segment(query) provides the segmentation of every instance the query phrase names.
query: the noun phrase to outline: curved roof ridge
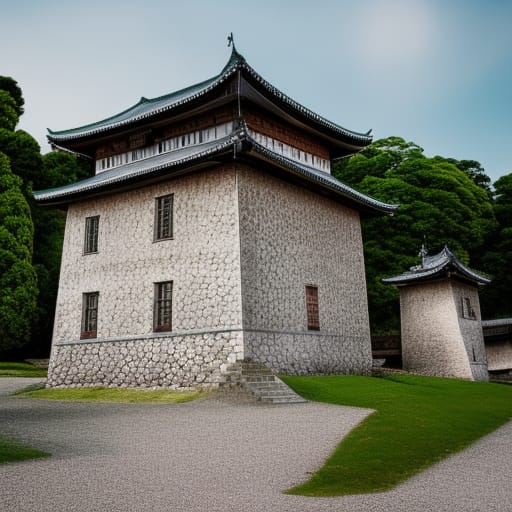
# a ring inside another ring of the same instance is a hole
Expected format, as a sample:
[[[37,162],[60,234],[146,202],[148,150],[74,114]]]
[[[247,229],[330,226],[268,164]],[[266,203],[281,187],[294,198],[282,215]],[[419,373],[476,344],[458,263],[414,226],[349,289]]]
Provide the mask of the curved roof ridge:
[[[309,118],[321,124],[326,127],[350,137],[353,137],[365,142],[370,143],[373,138],[370,134],[371,130],[365,134],[347,129],[317,114],[308,108],[299,103],[281,91],[265,79],[255,70],[247,62],[239,53],[238,55],[244,60],[239,63],[245,69],[255,78],[268,90],[283,101]]]
[[[233,47],[228,61],[219,74],[205,80],[170,93],[148,99],[143,96],[137,103],[120,112],[99,121],[66,130],[55,131],[48,128],[48,138],[50,142],[63,142],[93,135],[117,128],[166,111],[189,102],[204,95],[229,78],[239,69],[244,70],[265,89],[275,97],[305,117],[338,134],[352,139],[366,145],[372,141],[372,136],[349,130],[319,115],[291,98],[265,79],[253,68],[247,62],[244,56]]]
[[[383,283],[390,284],[404,284],[432,279],[448,273],[451,268],[470,281],[482,285],[490,283],[492,279],[480,274],[463,264],[445,244],[441,251],[435,255],[426,257],[423,263],[414,266],[404,273],[394,277],[381,279]]]
[[[66,140],[94,134],[154,115],[178,105],[189,101],[207,92],[220,83],[226,80],[239,66],[246,59],[234,49],[233,50],[229,60],[220,73],[210,78],[197,83],[163,95],[152,98],[145,98],[143,95],[137,103],[120,112],[99,121],[91,123],[67,130],[55,131],[48,128],[49,136],[50,141],[55,140]],[[150,108],[138,114],[134,112],[134,116],[121,119],[142,104]],[[170,99],[170,103],[159,108],[152,109],[150,106],[165,101]],[[120,119],[116,123],[115,119]],[[176,98],[175,102],[171,101]]]
[[[326,186],[340,193],[358,203],[366,206],[373,210],[392,215],[399,205],[385,203],[360,192],[352,188],[340,181],[330,174],[325,172],[290,159],[276,153],[255,141],[248,133],[245,137],[256,151],[276,161],[283,163],[289,168],[299,172],[302,175]]]
[[[235,155],[244,153],[249,155],[253,152],[292,173],[332,191],[358,205],[360,209],[377,213],[392,214],[398,206],[384,203],[351,188],[338,180],[330,174],[289,159],[270,150],[259,144],[249,134],[243,119],[241,124],[236,127],[231,134],[221,139],[199,145],[189,146],[180,150],[161,154],[117,167],[100,173],[81,181],[53,189],[35,191],[34,196],[37,202],[55,204],[68,202],[78,194],[90,193],[112,185],[134,180],[157,173],[167,168],[175,168],[189,162],[198,162],[228,151]],[[246,142],[245,148],[241,143]]]

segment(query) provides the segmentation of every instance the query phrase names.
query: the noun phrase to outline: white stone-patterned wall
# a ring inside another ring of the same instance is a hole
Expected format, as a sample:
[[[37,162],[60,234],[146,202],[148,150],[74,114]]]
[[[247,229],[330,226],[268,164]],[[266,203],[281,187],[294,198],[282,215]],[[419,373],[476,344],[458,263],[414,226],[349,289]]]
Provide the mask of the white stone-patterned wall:
[[[478,290],[477,286],[472,286],[452,280],[452,288],[455,302],[458,314],[459,326],[464,342],[472,373],[473,379],[478,381],[489,380],[487,365],[487,360],[481,322],[481,315]],[[471,318],[464,318],[462,300],[469,298],[475,317]]]
[[[281,371],[298,374],[315,373],[367,373],[372,363],[362,243],[359,214],[325,197],[248,167],[238,167],[239,190],[244,332],[245,355]],[[306,285],[318,285],[320,331],[308,331],[305,292]]]
[[[157,335],[154,340],[143,339],[133,342],[132,337],[152,336],[154,283],[162,281],[173,281],[173,333],[182,334],[211,331],[215,333],[240,329],[242,324],[237,192],[234,166],[197,173],[147,187],[73,204],[68,209],[50,369],[50,381],[55,385],[70,381],[68,371],[75,371],[76,366],[63,364],[73,351],[83,355],[87,352],[89,369],[99,367],[97,348],[111,343],[110,352],[117,365],[113,374],[125,366],[124,355],[136,345],[159,346],[168,353],[176,337],[164,342]],[[189,367],[200,367],[197,375],[215,371],[229,359],[243,359],[242,336],[229,334],[225,345],[212,351],[222,355],[223,360],[195,365],[196,356],[205,352],[204,344],[188,341],[189,345],[185,352]],[[154,242],[155,197],[174,193],[173,239]],[[97,340],[80,341],[82,306],[82,293],[99,291]],[[84,255],[85,217],[99,215],[98,253]],[[154,385],[149,370],[146,385]]]
[[[402,357],[404,369],[417,373],[436,376],[455,377],[470,379],[473,377],[466,348],[459,324],[459,315],[451,280],[441,280],[401,287],[400,292]]]
[[[327,198],[244,165],[236,164],[185,176],[159,184],[69,205],[48,384],[52,386],[94,386],[192,387],[220,383],[229,365],[246,356],[288,373],[367,373],[372,365],[359,213]],[[172,333],[153,333],[153,308],[154,282],[173,281]],[[155,197],[173,193],[173,240],[153,241]],[[97,339],[80,341],[83,292],[99,292]],[[305,286],[318,286],[320,331],[307,331]],[[98,254],[83,254],[86,216],[99,216]]]

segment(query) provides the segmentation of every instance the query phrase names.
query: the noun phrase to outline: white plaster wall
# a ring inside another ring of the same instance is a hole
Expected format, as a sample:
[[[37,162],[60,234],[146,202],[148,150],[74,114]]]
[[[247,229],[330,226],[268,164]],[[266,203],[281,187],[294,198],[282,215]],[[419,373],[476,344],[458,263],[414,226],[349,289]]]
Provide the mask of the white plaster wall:
[[[278,370],[294,373],[364,373],[370,370],[371,352],[362,243],[359,213],[327,198],[259,171],[239,166],[238,176],[239,190],[243,308],[245,354]],[[308,331],[305,296],[305,285],[318,285],[320,331]]]
[[[403,368],[413,372],[428,375],[465,378],[472,379],[472,373],[458,319],[459,315],[451,282],[447,280],[400,287],[400,296]]]

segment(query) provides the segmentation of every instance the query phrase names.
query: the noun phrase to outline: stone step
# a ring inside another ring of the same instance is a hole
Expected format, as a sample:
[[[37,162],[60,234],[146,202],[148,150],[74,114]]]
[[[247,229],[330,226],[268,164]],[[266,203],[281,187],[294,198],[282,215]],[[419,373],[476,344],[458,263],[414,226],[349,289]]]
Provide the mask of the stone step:
[[[243,375],[242,376],[246,382],[257,383],[276,382],[276,377],[273,375],[263,375],[265,376],[257,375],[253,375],[249,376]]]
[[[298,395],[282,381],[279,379],[273,370],[259,363],[245,361],[233,365],[227,372],[229,376],[227,380],[232,383],[239,382],[245,390],[259,401],[276,404],[299,403],[308,402]]]
[[[247,385],[252,389],[255,390],[262,392],[267,391],[284,391],[288,392],[291,391],[288,387],[284,385],[280,385],[277,383],[274,385],[270,384],[252,383],[244,383]]]

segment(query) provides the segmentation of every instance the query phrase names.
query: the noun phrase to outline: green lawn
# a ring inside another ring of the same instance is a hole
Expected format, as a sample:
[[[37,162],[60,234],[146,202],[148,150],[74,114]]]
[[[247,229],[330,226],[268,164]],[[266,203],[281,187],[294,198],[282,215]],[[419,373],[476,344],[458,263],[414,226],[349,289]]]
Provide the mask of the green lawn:
[[[0,463],[23,461],[24,460],[50,456],[49,454],[23,445],[12,439],[0,436]]]
[[[19,362],[0,362],[0,377],[36,377],[47,378],[47,369],[27,363]]]
[[[464,448],[479,438],[491,432],[512,418],[512,387],[498,384],[394,374],[381,378],[353,376],[297,377],[284,377],[285,382],[307,399],[343,405],[371,408],[376,410],[344,439],[322,468],[312,476],[310,480],[287,491],[291,494],[318,496],[332,496],[385,491],[447,456]]]
[[[51,400],[64,400],[82,402],[110,402],[133,403],[181,403],[190,401],[196,399],[206,393],[199,391],[146,390],[144,389],[122,388],[113,388],[85,387],[83,388],[56,388],[29,390],[18,393],[18,396]]]

